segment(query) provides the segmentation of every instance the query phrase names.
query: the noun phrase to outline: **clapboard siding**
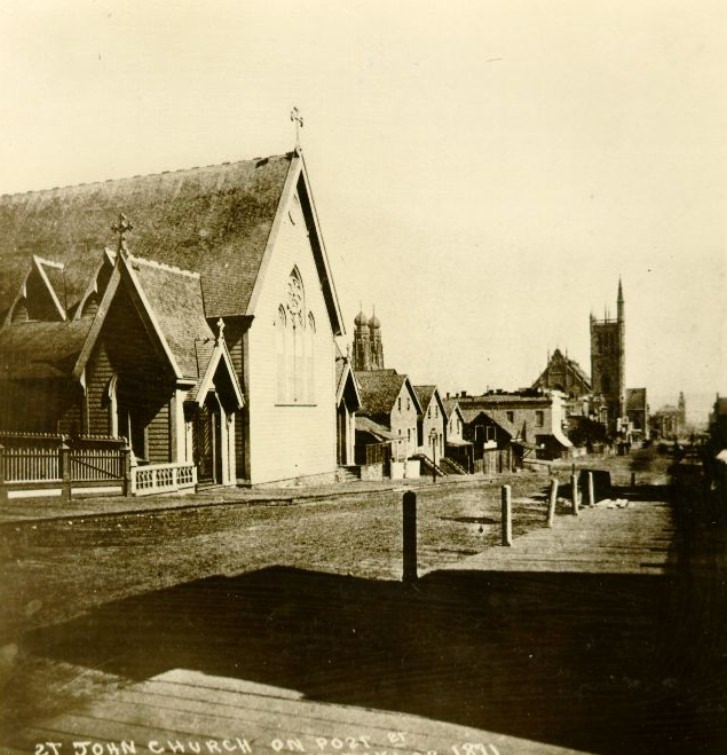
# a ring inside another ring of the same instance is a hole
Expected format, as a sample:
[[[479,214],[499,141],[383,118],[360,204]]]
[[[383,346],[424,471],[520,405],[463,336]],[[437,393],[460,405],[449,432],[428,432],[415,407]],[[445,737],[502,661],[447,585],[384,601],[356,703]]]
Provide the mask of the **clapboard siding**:
[[[114,373],[105,344],[104,340],[100,339],[89,360],[86,371],[87,389],[87,410],[88,414],[86,432],[95,435],[109,435],[111,431],[110,420],[110,411],[108,395],[108,387]]]
[[[149,424],[147,429],[149,461],[151,463],[166,463],[171,461],[170,422],[169,402],[168,401],[161,404]],[[164,397],[157,397],[161,399]]]
[[[281,209],[283,219],[263,282],[254,320],[249,333],[249,348],[253,358],[248,366],[249,382],[247,389],[249,396],[248,413],[250,425],[250,468],[251,482],[256,483],[335,471],[336,461],[334,355],[333,333],[308,235],[308,231],[298,199],[294,197],[287,207]],[[276,326],[279,306],[285,303],[289,277],[295,266],[298,270],[304,286],[306,314],[311,311],[316,321],[315,352],[315,400],[309,404],[291,405],[277,404],[277,389]]]

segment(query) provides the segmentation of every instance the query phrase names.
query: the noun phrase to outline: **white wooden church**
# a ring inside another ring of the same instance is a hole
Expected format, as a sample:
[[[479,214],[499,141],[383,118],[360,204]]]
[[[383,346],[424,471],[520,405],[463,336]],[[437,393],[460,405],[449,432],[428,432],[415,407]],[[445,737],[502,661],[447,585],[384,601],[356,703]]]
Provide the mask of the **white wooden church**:
[[[136,458],[145,465],[195,461],[201,478],[222,483],[260,483],[335,473],[338,463],[352,463],[347,443],[337,441],[338,416],[356,411],[356,390],[343,391],[337,383],[335,338],[344,332],[343,319],[302,153],[298,149],[288,154],[200,168],[0,197],[0,431],[128,436]],[[129,220],[110,230],[121,211]]]

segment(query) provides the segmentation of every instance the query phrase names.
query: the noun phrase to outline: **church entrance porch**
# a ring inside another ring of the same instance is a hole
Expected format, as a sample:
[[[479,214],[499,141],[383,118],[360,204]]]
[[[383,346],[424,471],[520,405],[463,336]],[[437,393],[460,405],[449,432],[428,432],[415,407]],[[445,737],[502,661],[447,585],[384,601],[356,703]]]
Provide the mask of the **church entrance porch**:
[[[193,455],[193,460],[197,467],[198,483],[219,483],[223,482],[222,467],[222,425],[220,407],[215,397],[211,394],[207,398],[204,404],[196,410],[192,419]]]

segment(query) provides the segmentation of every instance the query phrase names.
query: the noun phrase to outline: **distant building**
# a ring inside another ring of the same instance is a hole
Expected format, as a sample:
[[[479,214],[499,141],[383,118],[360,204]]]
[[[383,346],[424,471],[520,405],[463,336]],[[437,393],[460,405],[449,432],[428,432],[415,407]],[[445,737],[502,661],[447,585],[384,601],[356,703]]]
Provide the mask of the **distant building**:
[[[647,393],[646,388],[632,388],[626,390],[626,414],[628,421],[628,430],[634,439],[640,439],[646,437],[648,432],[649,414],[649,409],[647,401]]]
[[[474,472],[474,445],[464,437],[465,419],[457,399],[448,397],[443,400],[446,414],[445,433],[445,456],[452,459],[468,472]]]
[[[597,320],[592,313],[590,319],[591,355],[592,413],[605,424],[609,432],[614,435],[619,431],[619,421],[625,417],[625,304],[621,280],[619,280],[616,319],[611,319],[606,312],[603,320]]]
[[[471,418],[466,427],[470,430],[464,436],[475,441],[476,449],[480,442],[495,441],[498,445],[509,437],[511,443],[540,458],[550,459],[571,456],[573,445],[563,432],[564,419],[561,395],[557,392],[544,393],[530,392],[513,393],[494,392],[478,396],[458,397],[463,416]],[[475,427],[484,427],[484,437],[479,436],[476,428],[474,438],[469,435]]]
[[[354,320],[353,368],[356,371],[381,370],[385,368],[384,361],[383,345],[381,335],[381,323],[375,312],[369,320],[361,310]]]
[[[417,395],[408,377],[400,374],[393,369],[355,371],[355,378],[358,385],[361,398],[361,406],[358,412],[359,417],[366,418],[385,431],[387,439],[396,441],[393,450],[398,459],[406,459],[417,452],[418,442],[418,416],[423,411]],[[357,421],[357,433],[360,428],[372,429],[370,423]]]
[[[420,451],[428,455],[433,453],[433,445],[436,451],[437,459],[441,458],[445,452],[446,411],[437,387],[432,385],[417,385],[414,389],[418,397],[422,410],[417,419],[418,431],[418,442]]]
[[[676,438],[682,436],[687,432],[686,421],[686,402],[683,392],[680,392],[677,405],[668,404],[661,407],[651,416],[649,423],[652,434],[656,437],[665,439]]]
[[[545,391],[554,390],[561,392],[568,399],[579,399],[583,397],[590,397],[592,390],[590,378],[576,361],[563,354],[557,347],[548,360],[545,370],[533,384],[532,389]]]

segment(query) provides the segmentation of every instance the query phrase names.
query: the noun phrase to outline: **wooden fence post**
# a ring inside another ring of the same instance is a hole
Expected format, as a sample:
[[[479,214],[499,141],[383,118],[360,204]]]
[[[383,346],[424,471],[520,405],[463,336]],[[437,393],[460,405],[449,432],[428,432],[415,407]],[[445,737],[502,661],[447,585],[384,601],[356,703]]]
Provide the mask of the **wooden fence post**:
[[[131,477],[132,473],[131,466],[131,449],[128,440],[120,450],[121,456],[121,466],[123,482],[122,485],[123,495],[128,497],[132,495],[131,482],[132,484]]]
[[[403,582],[414,582],[418,579],[417,568],[417,524],[416,519],[417,515],[416,504],[417,506],[416,493],[412,491],[406,491],[403,497]]]
[[[6,484],[5,450],[1,443],[0,446],[0,503],[6,502],[8,499]]]
[[[502,532],[502,546],[512,546],[512,510],[511,489],[511,485],[503,485],[501,491]]]
[[[59,449],[59,468],[62,484],[61,482],[62,489],[61,498],[62,502],[70,502],[72,498],[71,451],[64,439]]]
[[[579,513],[579,498],[578,481],[578,477],[575,473],[571,475],[571,487],[572,509],[572,513],[577,516]]]
[[[553,526],[556,507],[558,487],[558,479],[552,478],[551,483],[547,517],[547,525],[549,528]]]
[[[588,504],[590,506],[595,506],[595,494],[593,474],[590,470],[587,474],[587,482]]]

